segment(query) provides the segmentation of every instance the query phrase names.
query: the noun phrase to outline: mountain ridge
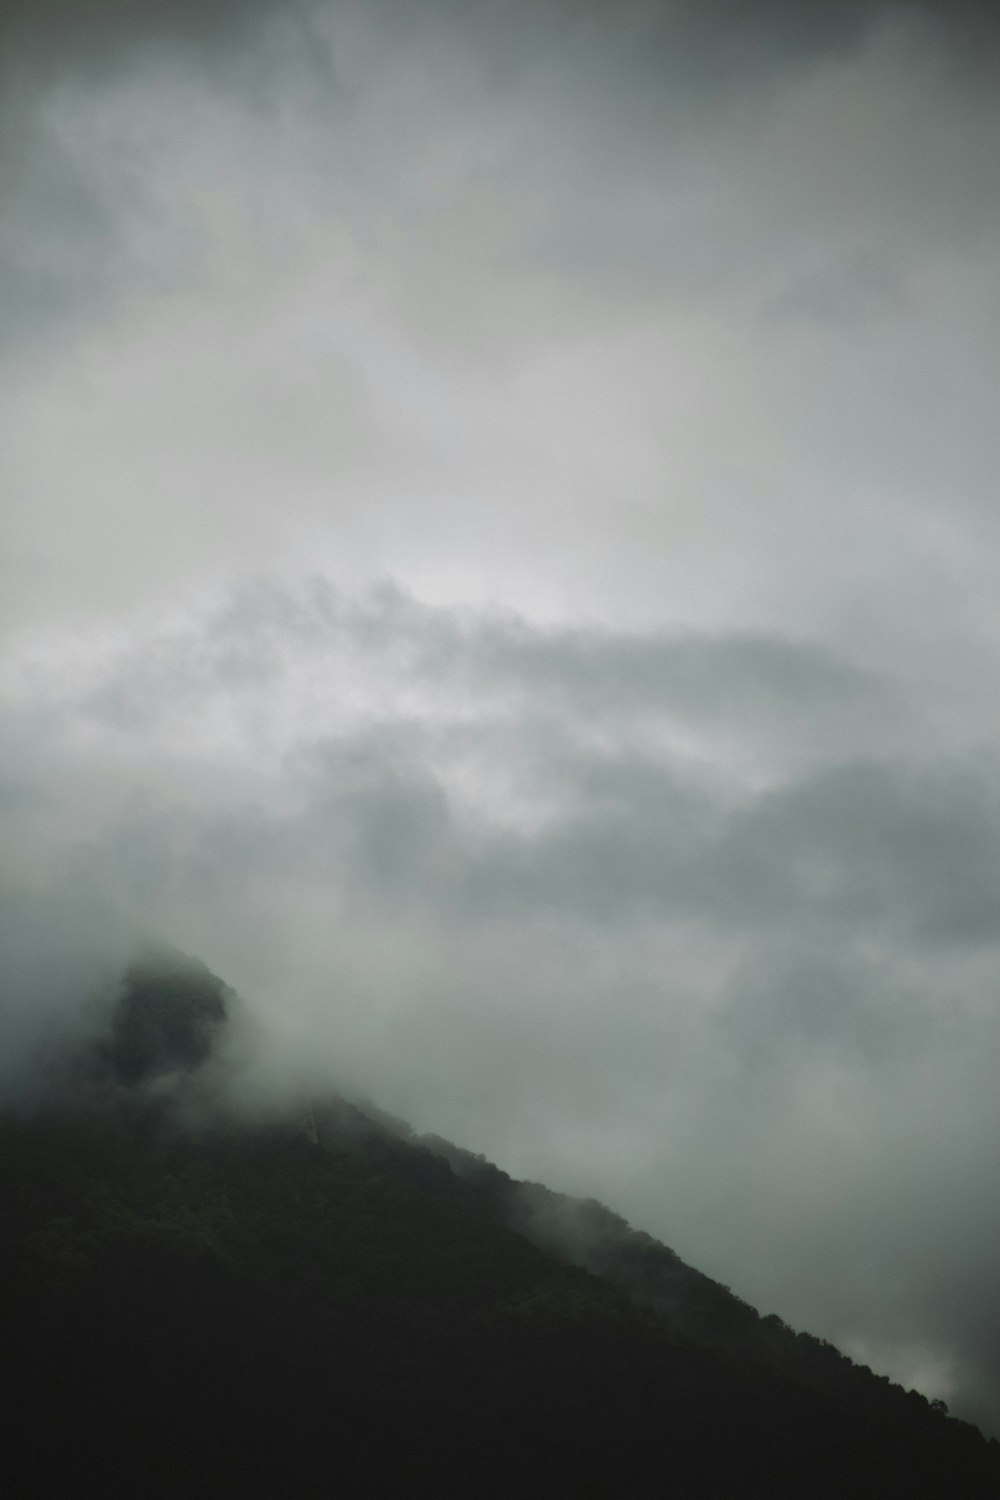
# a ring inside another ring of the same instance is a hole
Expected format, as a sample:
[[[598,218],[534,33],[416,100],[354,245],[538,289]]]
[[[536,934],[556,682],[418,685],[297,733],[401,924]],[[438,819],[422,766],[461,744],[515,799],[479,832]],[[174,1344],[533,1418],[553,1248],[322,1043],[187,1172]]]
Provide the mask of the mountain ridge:
[[[109,1011],[105,1031],[46,1096],[0,1119],[9,1369],[19,1372],[16,1435],[0,1465],[11,1495],[61,1494],[59,1475],[86,1464],[109,1494],[192,1495],[363,1493],[408,1494],[427,1488],[474,1495],[661,1495],[720,1495],[1000,1495],[1000,1450],[974,1429],[751,1307],[603,1206],[516,1181],[483,1158],[337,1095],[302,1097],[253,1118],[225,1106],[218,1052],[232,993],[205,969],[131,968]]]

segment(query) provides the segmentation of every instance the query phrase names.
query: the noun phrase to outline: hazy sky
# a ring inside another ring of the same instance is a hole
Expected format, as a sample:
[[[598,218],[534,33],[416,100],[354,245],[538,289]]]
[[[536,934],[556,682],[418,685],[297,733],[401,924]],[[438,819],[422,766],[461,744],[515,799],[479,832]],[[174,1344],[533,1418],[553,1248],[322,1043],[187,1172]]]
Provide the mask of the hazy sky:
[[[743,1296],[1000,1429],[1000,1091],[1000,509],[997,498],[1000,325],[1000,33],[983,6],[771,3],[467,4],[23,0],[0,20],[1,832],[7,1078],[72,992],[141,935],[190,948],[254,1003],[281,1065],[333,1076],[517,1173],[602,1198]]]

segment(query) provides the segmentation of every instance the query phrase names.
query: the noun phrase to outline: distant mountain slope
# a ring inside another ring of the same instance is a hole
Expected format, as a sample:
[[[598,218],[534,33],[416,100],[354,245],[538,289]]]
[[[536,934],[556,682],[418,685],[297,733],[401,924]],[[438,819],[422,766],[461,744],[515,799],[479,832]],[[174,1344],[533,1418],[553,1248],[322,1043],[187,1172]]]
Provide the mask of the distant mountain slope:
[[[1000,1496],[997,1446],[828,1352],[842,1384],[789,1357],[800,1342],[602,1208],[513,1182],[493,1166],[443,1142],[417,1143],[377,1115],[332,1097],[253,1125],[206,1103],[228,992],[205,970],[165,973],[162,968],[129,973],[104,1035],[36,1108],[0,1119],[0,1206],[3,1216],[3,1359],[10,1388],[0,1460],[0,1490],[6,1496],[276,1497],[400,1495],[654,1497]]]
[[[424,1145],[443,1156],[458,1175],[476,1185],[499,1219],[563,1261],[591,1272],[627,1294],[631,1301],[651,1310],[660,1322],[690,1342],[711,1350],[748,1369],[772,1371],[833,1397],[843,1405],[883,1411],[888,1421],[906,1418],[920,1409],[937,1417],[946,1414],[946,1406],[891,1383],[888,1378],[856,1364],[827,1341],[792,1329],[774,1314],[763,1316],[724,1286],[688,1265],[673,1251],[598,1202],[570,1197],[536,1183],[515,1181],[490,1162],[436,1137],[423,1137]]]

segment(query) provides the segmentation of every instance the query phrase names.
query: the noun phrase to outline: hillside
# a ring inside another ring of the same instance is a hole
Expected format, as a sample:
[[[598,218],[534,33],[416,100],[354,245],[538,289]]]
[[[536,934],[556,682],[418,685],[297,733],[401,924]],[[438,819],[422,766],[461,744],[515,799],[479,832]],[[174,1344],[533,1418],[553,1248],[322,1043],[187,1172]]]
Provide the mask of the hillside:
[[[6,1496],[61,1496],[83,1488],[113,1496],[264,1496],[457,1494],[471,1496],[1000,1496],[1000,1452],[977,1432],[753,1310],[602,1207],[515,1182],[490,1164],[442,1141],[417,1141],[396,1124],[336,1097],[307,1100],[252,1120],[228,1109],[218,1044],[233,997],[206,969],[146,964],[128,974],[99,1038],[51,1072],[43,1094],[0,1120],[5,1362],[12,1392],[0,1460],[0,1488]]]

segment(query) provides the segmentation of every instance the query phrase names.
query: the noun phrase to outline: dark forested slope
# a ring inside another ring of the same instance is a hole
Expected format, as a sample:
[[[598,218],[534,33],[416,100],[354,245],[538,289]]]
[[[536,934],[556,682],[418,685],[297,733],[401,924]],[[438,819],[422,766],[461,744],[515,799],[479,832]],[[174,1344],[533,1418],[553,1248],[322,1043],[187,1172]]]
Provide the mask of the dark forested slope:
[[[1000,1496],[998,1449],[975,1432],[756,1313],[605,1210],[524,1185],[444,1142],[422,1143],[341,1099],[312,1100],[252,1122],[227,1108],[216,1047],[232,997],[206,970],[157,964],[131,970],[99,1040],[53,1070],[44,1096],[0,1121],[5,1402],[0,1484],[4,1496],[273,1496],[461,1494],[467,1496]]]

